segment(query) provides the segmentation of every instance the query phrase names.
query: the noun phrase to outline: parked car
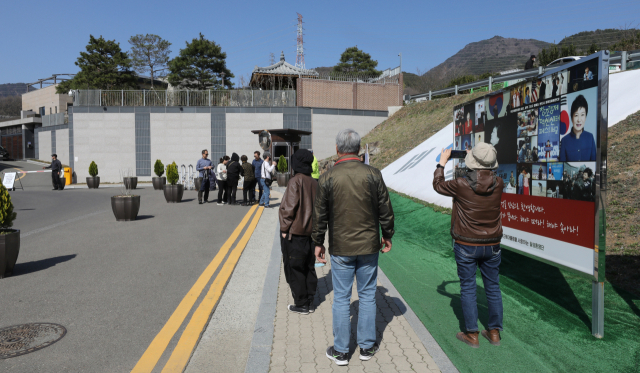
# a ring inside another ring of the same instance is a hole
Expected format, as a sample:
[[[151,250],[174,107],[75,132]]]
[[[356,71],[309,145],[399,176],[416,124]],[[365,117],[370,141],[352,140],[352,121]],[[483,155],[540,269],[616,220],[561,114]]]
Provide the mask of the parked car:
[[[4,147],[0,146],[0,158],[3,160],[5,160],[9,158],[9,153]]]
[[[565,57],[559,58],[553,61],[546,66],[548,67],[555,67],[571,62],[576,61],[582,58],[581,56],[567,56]]]
[[[615,72],[620,72],[621,70],[621,64],[610,64],[609,67],[609,71],[610,73]]]

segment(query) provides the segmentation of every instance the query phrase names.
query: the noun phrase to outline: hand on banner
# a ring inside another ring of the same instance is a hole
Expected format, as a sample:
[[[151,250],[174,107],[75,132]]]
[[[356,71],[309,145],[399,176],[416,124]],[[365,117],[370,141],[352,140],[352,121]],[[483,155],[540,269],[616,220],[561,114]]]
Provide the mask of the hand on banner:
[[[317,261],[321,263],[326,264],[327,262],[325,258],[325,247],[323,246],[316,246],[315,249],[315,256]]]
[[[443,148],[441,152],[439,164],[444,168],[449,159],[450,158],[452,149],[451,148],[445,149]]]

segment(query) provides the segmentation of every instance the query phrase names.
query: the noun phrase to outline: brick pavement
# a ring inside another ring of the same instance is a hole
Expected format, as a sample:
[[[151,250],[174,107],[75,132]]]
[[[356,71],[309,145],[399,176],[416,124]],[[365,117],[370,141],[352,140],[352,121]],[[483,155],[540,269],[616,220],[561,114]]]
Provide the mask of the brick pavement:
[[[300,315],[287,311],[287,305],[294,303],[281,265],[273,343],[271,353],[270,372],[331,372],[335,371],[346,372],[441,372],[436,364],[387,291],[379,281],[376,296],[378,312],[376,322],[380,350],[370,361],[361,361],[355,338],[358,308],[357,293],[354,280],[351,308],[352,326],[349,366],[338,366],[325,356],[326,348],[333,344],[332,323],[332,314],[331,310],[333,299],[332,286],[329,261],[326,266],[316,268],[319,281],[315,300],[316,312],[308,315]]]

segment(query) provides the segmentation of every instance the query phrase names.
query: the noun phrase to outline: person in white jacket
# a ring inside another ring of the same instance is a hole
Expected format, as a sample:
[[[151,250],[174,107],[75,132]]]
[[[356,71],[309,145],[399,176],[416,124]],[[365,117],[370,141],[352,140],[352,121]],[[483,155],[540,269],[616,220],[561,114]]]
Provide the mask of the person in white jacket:
[[[259,181],[263,188],[263,193],[261,199],[260,197],[259,205],[263,205],[266,209],[270,207],[269,203],[270,191],[270,185],[268,185],[266,180],[270,180],[272,178],[272,174],[275,169],[276,162],[272,161],[269,153],[265,152],[263,156],[264,161],[261,167],[261,177]]]
[[[227,174],[226,165],[229,161],[230,157],[226,155],[222,158],[220,158],[220,163],[216,167],[215,172],[219,191],[218,192],[218,196],[217,205],[221,205],[227,203],[228,197],[227,188]]]

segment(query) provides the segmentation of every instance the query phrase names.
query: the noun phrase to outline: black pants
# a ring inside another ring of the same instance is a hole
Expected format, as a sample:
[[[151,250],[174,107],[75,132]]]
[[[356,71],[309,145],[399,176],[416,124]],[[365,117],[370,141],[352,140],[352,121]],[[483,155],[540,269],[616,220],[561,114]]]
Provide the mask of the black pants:
[[[284,271],[286,280],[290,287],[294,301],[296,306],[304,306],[312,303],[316,292],[318,280],[315,269],[315,262],[314,247],[310,236],[304,236],[292,235],[290,240],[281,236],[281,248],[283,257]]]
[[[232,182],[227,181],[227,185],[228,203],[231,204],[235,204],[236,202],[236,196],[238,185],[238,180],[234,180],[236,181],[230,181]]]
[[[217,180],[218,188],[218,198],[217,202],[221,204],[224,200],[226,202],[228,199],[227,188],[227,184],[226,180]]]
[[[243,202],[246,203],[250,201],[253,202],[255,199],[255,194],[252,188],[254,188],[254,182],[253,180],[251,181],[244,181],[243,184]]]
[[[204,192],[204,201],[206,202],[208,201],[210,185],[210,179],[208,178],[204,179],[204,177],[201,182],[200,190],[198,192],[198,201],[202,201],[202,196]]]
[[[52,169],[52,178],[53,188],[57,190],[60,189],[60,190],[63,189],[58,171],[53,171]]]

